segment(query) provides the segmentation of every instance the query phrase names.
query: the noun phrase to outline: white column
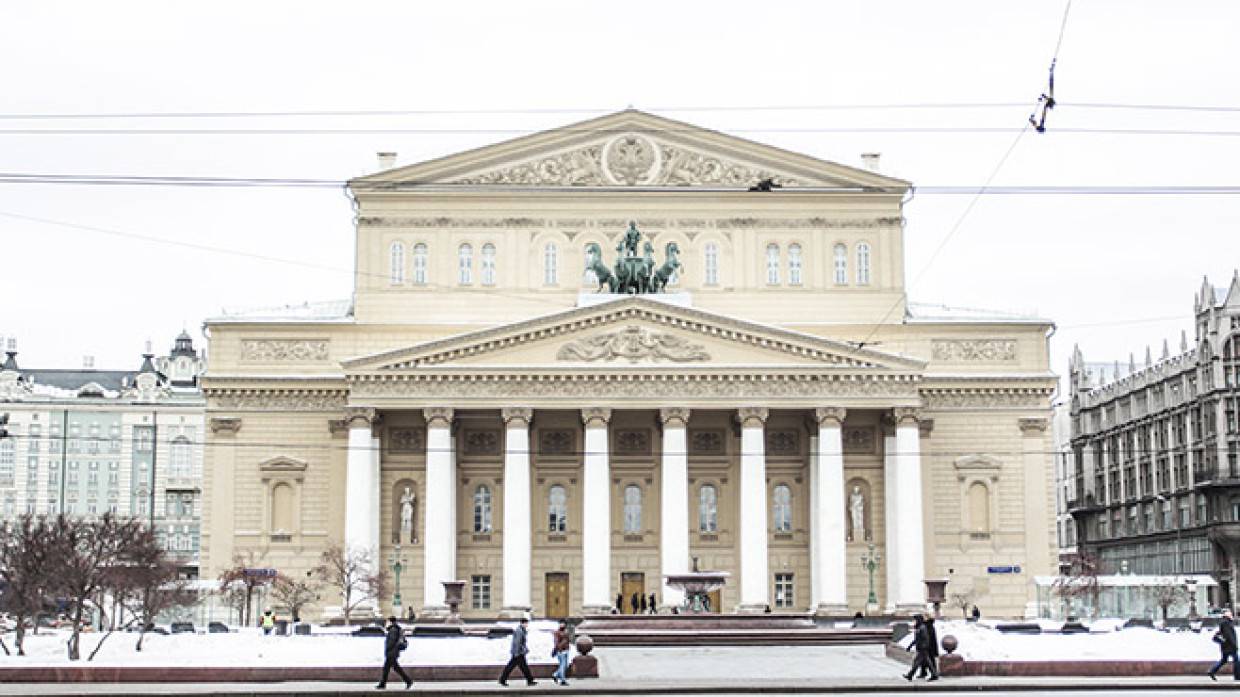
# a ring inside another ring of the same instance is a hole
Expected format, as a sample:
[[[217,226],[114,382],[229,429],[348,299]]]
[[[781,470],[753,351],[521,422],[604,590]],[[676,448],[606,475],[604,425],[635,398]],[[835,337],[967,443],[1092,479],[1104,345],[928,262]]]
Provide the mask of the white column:
[[[740,601],[739,612],[762,613],[770,602],[768,571],[768,515],[765,456],[764,425],[769,413],[765,407],[745,407],[738,410],[738,417],[742,426],[740,473]]]
[[[372,423],[376,419],[375,409],[351,408],[346,415],[348,430],[348,445],[346,466],[345,519],[345,548],[352,550],[368,550],[373,556],[378,554],[378,533],[371,521],[378,522],[379,512],[374,506],[377,495],[378,482],[374,477],[375,456],[373,450]]]
[[[814,610],[822,596],[823,574],[818,572],[819,564],[819,558],[816,541],[820,538],[818,513],[819,507],[818,480],[819,476],[816,460],[819,449],[819,436],[811,435],[809,439],[809,444],[811,459],[808,469],[809,493],[809,515],[810,535],[809,555],[810,563],[811,593],[810,609]]]
[[[531,494],[529,440],[529,426],[534,410],[527,408],[505,408],[501,413],[506,426],[504,466],[503,525],[503,602],[501,617],[522,617],[531,609]]]
[[[895,603],[899,611],[921,611],[925,609],[924,575],[925,575],[920,440],[920,431],[915,408],[896,408],[895,413],[896,422],[895,455],[897,509],[896,514],[897,547],[894,554],[889,549],[888,558],[898,555],[899,561]]]
[[[898,502],[897,449],[895,433],[884,433],[884,524],[885,530],[883,558],[881,564],[885,571],[885,609],[890,614],[895,613],[897,607],[899,567],[898,538],[900,519],[898,508]]]
[[[610,408],[589,408],[581,410],[585,430],[583,474],[582,556],[583,568],[583,613],[606,614],[611,606],[611,530],[608,428],[611,412]]]
[[[820,595],[813,600],[816,612],[823,615],[846,615],[848,610],[846,577],[847,561],[845,514],[844,506],[845,496],[842,426],[846,411],[841,408],[820,408],[814,413],[818,424],[817,448],[813,464],[815,475],[810,478],[817,490],[812,537],[813,574],[819,580],[815,587]]]
[[[380,530],[382,508],[381,503],[382,494],[381,459],[382,442],[380,437],[374,436],[375,427],[380,424],[381,416],[372,425],[372,437],[370,443],[370,461],[369,474],[370,484],[369,488],[371,513],[368,518],[368,529],[367,533],[372,545],[374,562],[377,568],[381,568],[386,564],[386,560],[381,557],[381,537]]]
[[[452,517],[455,484],[452,469],[452,441],[451,426],[454,409],[442,407],[424,409],[427,426],[426,481],[424,547],[424,604],[422,614],[431,617],[447,615],[442,581],[455,579],[452,537],[455,533]]]
[[[660,499],[661,507],[661,566],[663,575],[688,572],[689,568],[689,519],[687,437],[686,431],[690,410],[686,408],[665,408],[659,411],[663,426]],[[683,605],[685,599],[683,590],[671,587],[663,582],[661,600],[664,607],[677,607]]]

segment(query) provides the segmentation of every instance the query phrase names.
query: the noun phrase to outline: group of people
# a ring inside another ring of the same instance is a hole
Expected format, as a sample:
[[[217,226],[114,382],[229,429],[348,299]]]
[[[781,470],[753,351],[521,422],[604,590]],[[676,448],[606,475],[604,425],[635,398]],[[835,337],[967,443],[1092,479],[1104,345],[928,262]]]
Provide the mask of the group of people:
[[[933,617],[928,615],[916,614],[913,618],[912,639],[907,649],[916,653],[910,670],[902,677],[912,682],[915,672],[919,678],[928,676],[928,681],[935,681],[939,679],[937,662],[939,645]]]
[[[657,614],[658,609],[657,598],[654,592],[649,594],[648,598],[643,594],[638,592],[634,592],[629,599],[630,614]],[[615,600],[615,604],[613,614],[624,614],[625,605],[623,593],[618,593]]]
[[[399,664],[399,654],[409,646],[396,616],[388,617],[384,648],[384,661],[380,680],[376,688],[385,690],[390,673],[394,671],[406,682],[406,689],[412,688],[412,679]],[[529,686],[536,685],[528,664],[528,619],[523,617],[513,631],[510,646],[510,659],[501,672],[498,684],[506,686],[509,677],[514,670],[519,670]],[[561,620],[553,634],[553,645],[552,656],[557,662],[557,668],[552,677],[558,685],[568,686],[567,675],[570,653],[569,633],[566,621]]]

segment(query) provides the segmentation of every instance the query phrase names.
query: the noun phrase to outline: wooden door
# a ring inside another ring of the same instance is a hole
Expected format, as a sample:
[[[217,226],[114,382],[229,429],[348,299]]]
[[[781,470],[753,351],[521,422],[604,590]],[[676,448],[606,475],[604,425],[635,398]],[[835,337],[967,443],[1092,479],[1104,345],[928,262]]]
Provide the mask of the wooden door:
[[[721,594],[721,590],[715,590],[708,593],[710,605],[710,612],[715,613],[722,613]]]
[[[637,572],[625,572],[621,574],[621,592],[624,605],[621,611],[624,614],[635,614],[640,612],[640,609],[634,612],[631,602],[634,594],[638,595],[639,609],[642,597],[645,597],[644,574]]]
[[[548,618],[561,619],[569,616],[569,573],[547,573],[545,577],[545,616]]]

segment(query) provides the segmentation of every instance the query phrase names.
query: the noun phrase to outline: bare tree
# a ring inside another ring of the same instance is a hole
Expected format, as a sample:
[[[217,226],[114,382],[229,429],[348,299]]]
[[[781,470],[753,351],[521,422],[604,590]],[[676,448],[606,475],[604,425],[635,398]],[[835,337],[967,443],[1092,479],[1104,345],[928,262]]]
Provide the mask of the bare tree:
[[[321,584],[315,577],[313,571],[307,571],[304,577],[297,578],[282,574],[277,575],[272,585],[272,597],[279,603],[287,608],[294,622],[300,621],[300,612],[303,607],[313,602],[319,598],[318,591]]]
[[[960,608],[965,619],[968,619],[970,607],[974,604],[977,594],[975,590],[970,588],[950,594],[949,601],[952,606]]]
[[[340,592],[342,600],[342,610],[346,624],[350,624],[352,612],[368,601],[376,601],[388,593],[388,577],[385,569],[374,570],[373,556],[368,550],[336,544],[332,544],[321,555],[320,564],[315,570],[317,574],[326,584]]]
[[[219,575],[220,591],[227,593],[239,588],[243,603],[238,603],[242,613],[242,626],[249,626],[251,619],[251,615],[253,596],[255,590],[272,582],[273,578],[269,576],[255,574],[266,554],[250,550],[245,553],[234,553],[232,560],[232,565]]]
[[[55,577],[51,526],[45,517],[26,514],[7,524],[0,531],[0,578],[5,584],[5,605],[16,621],[15,646],[19,656],[24,656],[25,622],[30,620],[37,625],[38,616],[46,599],[51,596],[50,588]]]
[[[1177,585],[1172,578],[1164,578],[1159,580],[1159,584],[1153,587],[1153,598],[1161,609],[1163,621],[1167,620],[1170,607],[1178,603],[1187,601],[1187,590],[1181,585]]]
[[[145,635],[160,615],[171,610],[191,606],[196,602],[196,595],[184,580],[179,578],[177,565],[168,558],[163,549],[150,550],[123,592],[124,604],[140,628],[135,650],[141,651]]]
[[[55,553],[56,591],[67,599],[71,612],[72,632],[68,645],[69,660],[78,660],[80,656],[80,633],[88,608],[95,606],[97,597],[104,591],[118,592],[127,582],[126,578],[137,560],[147,556],[151,547],[158,548],[154,534],[141,519],[120,519],[108,512],[96,519],[88,520],[58,516],[52,527],[52,546]]]
[[[1078,554],[1073,559],[1068,574],[1059,576],[1053,584],[1053,592],[1061,598],[1069,606],[1073,600],[1089,599],[1091,607],[1091,616],[1096,618],[1100,610],[1100,603],[1101,585],[1099,579],[1099,563],[1095,556],[1084,554]]]

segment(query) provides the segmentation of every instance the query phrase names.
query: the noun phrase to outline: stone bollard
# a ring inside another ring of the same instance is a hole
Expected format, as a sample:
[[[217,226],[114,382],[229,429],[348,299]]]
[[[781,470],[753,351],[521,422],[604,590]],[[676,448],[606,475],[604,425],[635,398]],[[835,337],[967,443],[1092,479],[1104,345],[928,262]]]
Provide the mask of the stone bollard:
[[[576,644],[578,655],[572,659],[570,673],[573,678],[589,677],[598,677],[597,658],[588,654],[595,648],[592,638],[584,634],[578,634]]]

